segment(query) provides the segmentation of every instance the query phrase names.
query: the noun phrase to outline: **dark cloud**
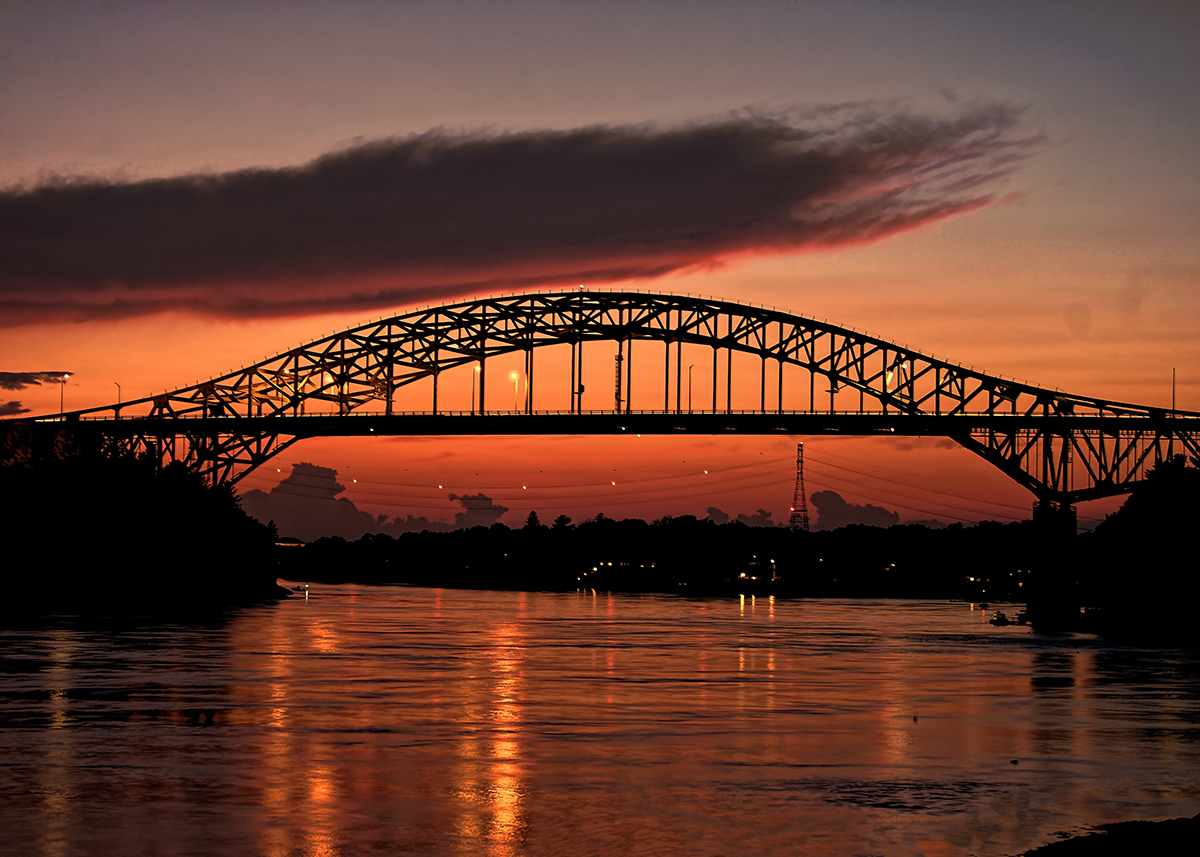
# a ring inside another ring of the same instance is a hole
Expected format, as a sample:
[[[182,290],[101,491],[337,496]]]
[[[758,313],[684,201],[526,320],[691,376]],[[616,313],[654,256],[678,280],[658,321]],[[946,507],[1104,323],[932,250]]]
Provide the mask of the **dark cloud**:
[[[726,523],[730,520],[730,516],[722,510],[716,507],[708,507],[707,512],[707,518],[716,524],[720,525]]]
[[[385,515],[374,516],[360,509],[349,499],[336,496],[346,489],[337,479],[338,470],[304,462],[292,464],[292,472],[268,492],[255,489],[241,494],[242,506],[246,512],[262,522],[275,521],[279,535],[311,541],[324,536],[339,536],[348,540],[357,540],[367,533],[383,533],[393,536],[412,531],[445,531],[479,525],[490,526],[509,510],[483,494],[461,496],[451,493],[448,498],[462,507],[453,524],[412,515],[390,518]]]
[[[770,527],[777,526],[775,522],[771,519],[771,513],[760,508],[752,515],[747,515],[743,513],[738,514],[735,521],[754,527]]]
[[[59,371],[11,372],[0,372],[0,389],[7,390],[21,390],[31,386],[36,386],[46,383],[60,383],[64,376],[74,374],[64,370]]]
[[[886,527],[899,524],[900,514],[871,504],[862,505],[847,503],[840,495],[833,491],[818,491],[811,495],[810,499],[818,512],[817,530],[830,530],[851,524],[862,524],[870,526]]]
[[[483,494],[461,496],[454,494],[449,495],[450,500],[460,503],[464,510],[455,514],[455,528],[462,528],[481,525],[486,526],[496,523],[503,514],[508,511],[507,507],[493,503],[492,499]]]
[[[753,527],[765,527],[782,526],[776,523],[771,519],[771,513],[761,508],[751,515],[740,513],[732,520]],[[731,521],[730,515],[716,507],[708,507],[707,512],[707,518],[719,525]]]
[[[0,402],[0,417],[5,417],[16,416],[23,413],[28,413],[31,409],[23,407],[20,401],[11,400],[6,403]]]
[[[246,512],[264,523],[274,520],[280,535],[310,541],[323,536],[338,536],[350,540],[358,539],[367,532],[379,532],[383,528],[374,516],[357,508],[350,499],[337,497],[345,488],[336,480],[337,470],[302,462],[292,465],[292,472],[269,492],[251,490],[241,495],[242,506]]]
[[[227,316],[275,315],[387,306],[440,297],[542,286],[646,279],[719,263],[738,254],[824,249],[869,242],[996,202],[994,189],[1041,141],[1018,133],[1019,109],[989,105],[948,119],[874,112],[860,105],[819,111],[800,118],[745,116],[679,128],[607,127],[492,135],[427,134],[360,145],[295,168],[187,176],[123,184],[75,179],[0,193],[0,319],[9,324],[133,315],[175,309]]]
[[[270,491],[273,495],[288,495],[330,500],[334,498],[346,488],[336,480],[338,470],[303,462],[292,465],[292,472]]]

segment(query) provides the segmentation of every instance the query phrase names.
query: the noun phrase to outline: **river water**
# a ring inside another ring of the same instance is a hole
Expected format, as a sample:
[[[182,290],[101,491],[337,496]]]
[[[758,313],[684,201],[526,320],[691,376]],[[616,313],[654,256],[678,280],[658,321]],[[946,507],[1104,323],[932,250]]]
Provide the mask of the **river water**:
[[[1200,653],[1131,647],[1082,636],[1044,636],[1022,627],[992,627],[981,609],[963,603],[757,599],[691,600],[671,597],[314,586],[311,596],[242,610],[211,623],[87,624],[62,620],[0,630],[0,851],[25,855],[624,855],[1010,855],[1100,822],[1193,815],[1200,809]]]

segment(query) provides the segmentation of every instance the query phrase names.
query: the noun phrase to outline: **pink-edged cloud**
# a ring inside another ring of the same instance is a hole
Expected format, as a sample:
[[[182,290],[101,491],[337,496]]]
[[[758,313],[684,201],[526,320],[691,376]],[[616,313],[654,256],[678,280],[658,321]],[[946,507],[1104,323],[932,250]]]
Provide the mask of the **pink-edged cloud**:
[[[1019,133],[1020,110],[1002,106],[979,108],[951,118],[875,113],[860,106],[826,110],[800,119],[749,115],[679,127],[593,127],[564,131],[458,135],[437,132],[375,142],[324,155],[305,166],[121,183],[80,179],[0,192],[0,319],[9,325],[64,318],[80,320],[180,310],[219,316],[267,316],[382,307],[466,294],[570,284],[646,280],[723,263],[738,256],[829,249],[870,242],[994,204],[999,186],[1042,141]]]

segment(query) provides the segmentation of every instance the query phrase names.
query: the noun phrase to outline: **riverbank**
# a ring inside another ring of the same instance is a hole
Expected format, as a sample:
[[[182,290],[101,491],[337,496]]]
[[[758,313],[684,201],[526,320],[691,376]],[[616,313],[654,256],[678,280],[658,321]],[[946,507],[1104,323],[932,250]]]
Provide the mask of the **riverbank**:
[[[1132,854],[1168,855],[1194,853],[1200,837],[1200,813],[1194,816],[1154,822],[1148,821],[1130,821],[1097,826],[1095,832],[1048,844],[1026,852],[1021,857],[1125,857]]]

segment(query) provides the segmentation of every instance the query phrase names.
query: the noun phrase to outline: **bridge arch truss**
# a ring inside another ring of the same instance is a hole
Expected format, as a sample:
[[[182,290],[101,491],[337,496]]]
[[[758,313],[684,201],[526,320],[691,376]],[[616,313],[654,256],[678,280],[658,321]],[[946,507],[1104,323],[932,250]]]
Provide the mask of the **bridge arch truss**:
[[[215,482],[235,482],[298,439],[320,435],[538,433],[571,434],[698,432],[946,436],[976,453],[1031,491],[1040,503],[1065,504],[1128,492],[1153,464],[1177,452],[1200,458],[1200,414],[1090,398],[991,375],[847,327],[775,309],[710,298],[633,292],[580,290],[480,298],[407,312],[336,333],[223,376],[147,398],[66,415],[80,432],[97,432],[126,450],[187,462]],[[569,408],[538,411],[535,353],[549,345],[570,348]],[[524,358],[525,395],[512,409],[489,409],[486,399],[488,363],[515,352]],[[600,343],[606,343],[614,368],[611,406],[584,409],[583,360]],[[439,400],[441,375],[464,365],[479,372],[479,395],[469,411],[447,409]],[[663,349],[653,363],[662,374],[659,393],[634,409],[635,345]],[[683,348],[694,356],[696,347],[712,350],[711,388],[699,404],[684,392]],[[733,373],[735,352],[759,358],[757,407],[734,409],[735,392],[745,399],[746,372]],[[395,409],[397,391],[420,384],[428,386],[428,409],[417,412]],[[784,407],[806,398],[805,408]]]

